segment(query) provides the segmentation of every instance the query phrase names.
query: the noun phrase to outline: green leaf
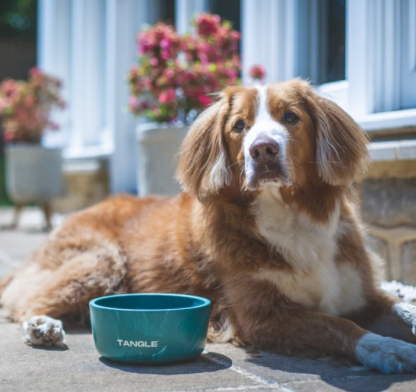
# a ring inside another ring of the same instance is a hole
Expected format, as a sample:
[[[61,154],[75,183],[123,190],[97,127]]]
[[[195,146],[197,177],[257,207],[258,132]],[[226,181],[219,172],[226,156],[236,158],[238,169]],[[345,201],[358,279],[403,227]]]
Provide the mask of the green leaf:
[[[208,67],[208,70],[211,72],[216,72],[217,70],[217,65],[213,63],[210,63]]]

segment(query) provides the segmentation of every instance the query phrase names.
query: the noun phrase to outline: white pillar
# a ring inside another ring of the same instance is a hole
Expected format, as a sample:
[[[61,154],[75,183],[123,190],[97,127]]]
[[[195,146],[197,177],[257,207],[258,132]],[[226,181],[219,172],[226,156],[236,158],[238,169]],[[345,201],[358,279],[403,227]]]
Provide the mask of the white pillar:
[[[71,70],[70,52],[71,32],[71,0],[39,0],[38,7],[38,66],[46,72],[61,79],[63,83],[62,95],[65,101],[69,102],[71,97],[71,84],[69,83]],[[61,128],[59,132],[49,132],[43,140],[44,144],[51,146],[65,146],[69,144],[71,131],[70,114],[69,110],[53,112],[53,120],[60,124]]]
[[[382,33],[378,40],[382,37],[383,43],[378,54],[381,59],[379,62],[382,66],[381,72],[377,76],[376,84],[383,86],[381,94],[375,94],[374,112],[391,111],[400,109],[401,103],[400,97],[401,93],[400,88],[400,69],[402,60],[401,45],[403,38],[410,36],[410,32],[402,38],[401,31],[403,21],[401,17],[402,11],[401,9],[405,2],[390,0],[385,0],[381,2],[382,8],[382,13],[380,19],[376,21]]]
[[[179,34],[183,34],[192,30],[190,24],[194,15],[207,11],[207,0],[176,0],[176,29]]]
[[[72,123],[71,150],[81,150],[86,147],[100,144],[104,125],[104,117],[105,67],[105,32],[104,27],[106,3],[100,0],[72,0],[72,30],[71,53],[71,80],[72,86],[70,106]]]
[[[292,78],[296,75],[297,48],[296,41],[297,34],[296,29],[298,28],[296,11],[297,9],[297,0],[242,0],[242,52],[243,78],[245,81],[249,80],[248,73],[250,67],[257,64],[261,64],[265,66],[267,73],[267,81],[270,82]]]
[[[401,66],[401,87],[401,100],[400,105],[402,109],[416,108],[416,39],[416,0],[408,0],[400,3],[401,7],[401,17],[402,31],[401,48],[402,56],[400,60]]]
[[[152,4],[151,0],[107,0],[105,37],[106,43],[106,56],[104,60],[106,67],[106,81],[107,85],[106,96],[106,115],[105,119],[107,130],[107,134],[111,136],[113,149],[110,162],[110,182],[111,192],[136,192],[136,149],[135,128],[137,121],[132,114],[128,113],[126,109],[128,102],[129,91],[126,81],[127,73],[137,57],[136,38],[144,23],[153,23],[151,10]]]

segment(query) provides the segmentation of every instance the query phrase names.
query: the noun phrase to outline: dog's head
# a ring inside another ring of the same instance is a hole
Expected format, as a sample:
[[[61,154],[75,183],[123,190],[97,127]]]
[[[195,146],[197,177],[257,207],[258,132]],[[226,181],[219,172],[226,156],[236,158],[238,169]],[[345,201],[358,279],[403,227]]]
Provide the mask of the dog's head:
[[[357,171],[367,160],[366,137],[352,118],[334,103],[315,94],[307,82],[295,80],[258,87],[228,87],[219,96],[219,100],[199,116],[189,131],[183,144],[178,170],[178,178],[186,190],[201,199],[218,194],[224,189],[251,191],[255,191],[268,184],[272,183],[288,188],[295,184],[299,187],[311,182],[329,184],[333,186],[345,185],[352,181]]]

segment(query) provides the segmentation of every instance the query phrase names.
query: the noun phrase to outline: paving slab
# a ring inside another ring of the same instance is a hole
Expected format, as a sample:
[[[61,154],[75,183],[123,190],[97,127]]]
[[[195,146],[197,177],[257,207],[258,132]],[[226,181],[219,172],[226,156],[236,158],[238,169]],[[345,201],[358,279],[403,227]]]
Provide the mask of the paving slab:
[[[15,391],[73,391],[77,390],[100,391],[177,391],[200,390],[216,388],[239,388],[249,386],[255,386],[256,382],[249,376],[230,369],[232,365],[232,360],[222,355],[213,352],[202,356],[196,360],[181,364],[154,367],[126,365],[109,361],[101,357],[95,349],[91,333],[87,330],[69,330],[67,336],[68,350],[37,349],[30,347],[23,343],[20,326],[8,322],[3,310],[0,314],[0,345],[2,353],[0,357],[0,390]]]
[[[362,366],[349,367],[329,359],[313,359],[288,357],[271,353],[249,349],[244,350],[231,345],[211,344],[209,350],[218,351],[233,359],[233,365],[243,367],[246,371],[257,375],[269,384],[278,383],[286,383],[295,381],[316,380],[325,380],[355,376],[377,376],[378,373],[366,370]]]
[[[11,223],[13,214],[12,208],[0,208],[0,276],[4,275],[17,266],[29,256],[33,250],[40,246],[46,239],[48,233],[43,230],[43,217],[41,211],[35,208],[30,207],[23,210],[18,230],[8,230],[3,227]]]
[[[344,391],[353,392],[379,392],[383,391],[394,392],[416,392],[416,383],[414,375],[379,375],[375,377],[366,377],[354,376],[326,381],[315,380],[299,382],[294,382],[281,385],[281,387],[285,388],[289,391],[304,392],[309,392],[313,391],[326,392]]]

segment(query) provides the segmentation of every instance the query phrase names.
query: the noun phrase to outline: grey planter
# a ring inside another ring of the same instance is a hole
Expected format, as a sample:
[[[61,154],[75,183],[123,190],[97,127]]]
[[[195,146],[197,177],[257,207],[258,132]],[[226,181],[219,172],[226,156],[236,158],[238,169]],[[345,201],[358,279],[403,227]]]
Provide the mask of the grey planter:
[[[178,161],[179,152],[181,144],[187,132],[187,127],[176,127],[168,124],[152,123],[146,123],[137,125],[136,135],[138,144],[138,165],[137,169],[138,183],[138,191],[140,196],[157,195],[174,195],[180,192],[180,187],[174,177]]]
[[[44,203],[55,197],[62,195],[63,191],[62,156],[61,149],[48,149],[39,145],[21,144],[6,146],[6,185],[8,193],[11,198],[16,204],[39,203]]]

